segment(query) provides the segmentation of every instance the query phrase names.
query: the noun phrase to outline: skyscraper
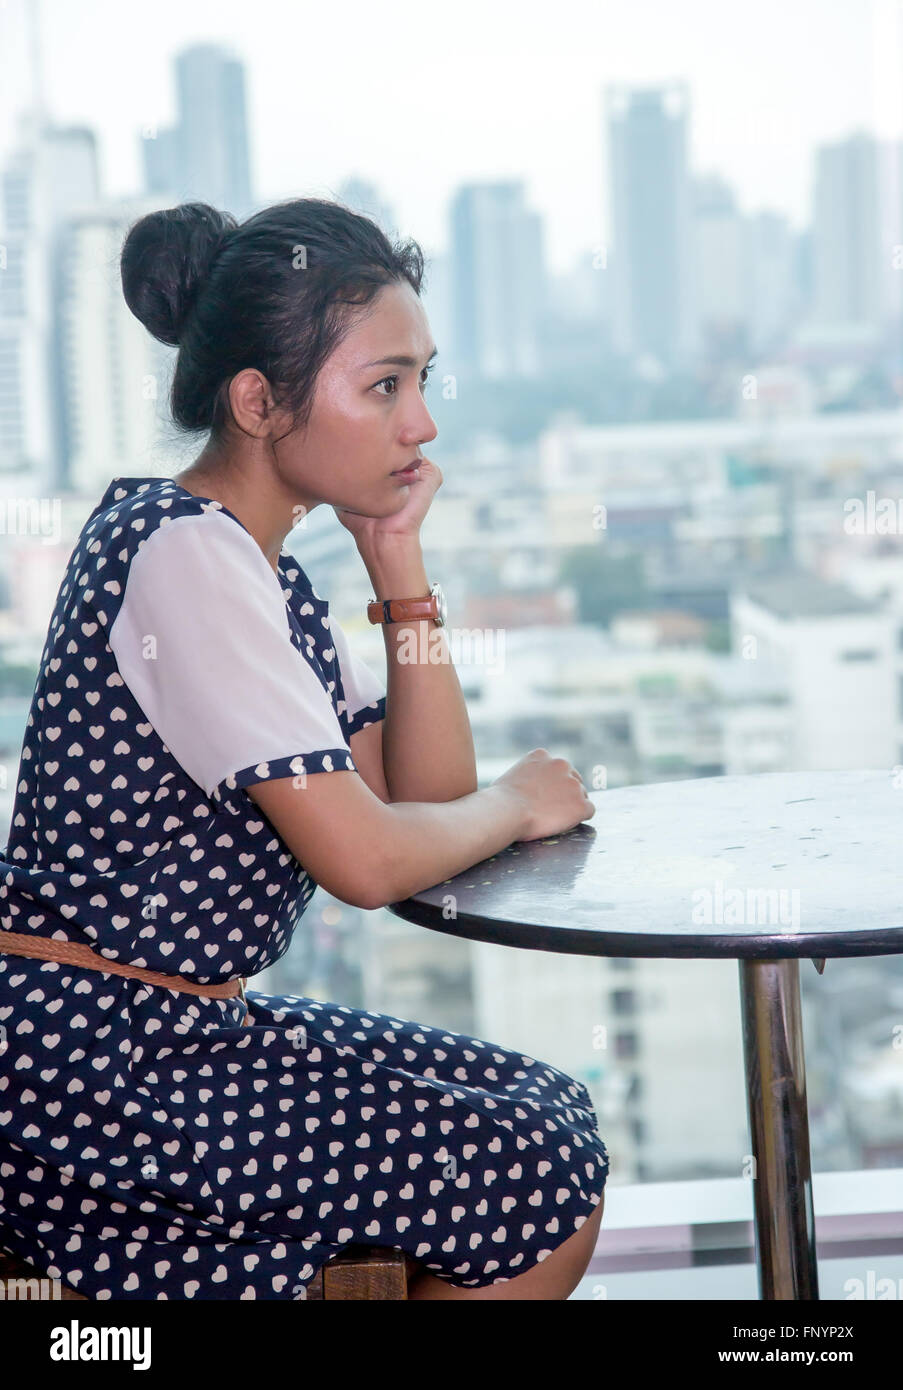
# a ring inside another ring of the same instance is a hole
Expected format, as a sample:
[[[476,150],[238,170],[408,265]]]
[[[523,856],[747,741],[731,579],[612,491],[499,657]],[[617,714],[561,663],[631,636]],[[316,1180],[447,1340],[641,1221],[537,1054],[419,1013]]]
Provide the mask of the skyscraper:
[[[216,44],[198,44],[180,52],[175,63],[178,118],[174,127],[161,129],[145,137],[143,152],[145,180],[148,191],[176,201],[203,201],[243,219],[253,211],[248,146],[244,68],[240,60]]]
[[[83,495],[100,495],[113,475],[152,472],[157,460],[153,455],[161,420],[165,416],[175,350],[154,340],[125,305],[118,263],[122,245],[131,223],[156,207],[152,199],[108,201],[68,223],[66,269],[61,285],[59,317],[62,330],[60,348],[68,443],[67,483]]]
[[[815,317],[822,325],[877,323],[880,314],[878,149],[873,136],[862,133],[820,148],[816,151],[813,226],[815,293]]]
[[[819,147],[816,153],[813,220],[814,318],[819,326],[866,326],[876,329],[893,314],[902,272],[894,267],[894,246],[903,241],[903,197],[901,193],[901,150],[899,144],[879,141],[869,134],[857,132],[842,140]]]
[[[687,164],[688,85],[680,81],[661,87],[637,90],[614,84],[605,90],[609,157],[609,181],[613,238],[614,344],[617,350],[633,357],[652,357],[661,367],[675,367],[696,352],[694,272],[691,242],[690,183]]]
[[[797,272],[798,250],[797,239],[786,217],[774,211],[763,210],[748,218],[746,240],[749,268],[748,299],[751,351],[757,352],[767,351],[779,341],[792,322],[800,304],[801,288]]]
[[[725,180],[715,174],[692,180],[692,242],[696,260],[695,269],[698,292],[697,304],[700,330],[707,338],[709,346],[735,344],[742,339],[748,328],[748,297],[749,271],[746,221],[737,205],[733,190]]]
[[[96,205],[98,190],[96,143],[92,132],[81,127],[56,127],[43,114],[31,112],[20,118],[17,142],[3,170],[0,214],[7,267],[0,296],[0,351],[4,368],[0,375],[0,470],[8,473],[29,472],[33,483],[50,490],[65,480],[68,439],[63,373],[64,331],[59,317],[61,290],[67,265],[69,218]]]
[[[454,352],[459,366],[490,379],[509,375],[534,376],[540,368],[539,324],[546,297],[541,218],[525,206],[523,184],[517,180],[492,184],[466,185],[458,190],[451,207],[451,254],[453,266]]]
[[[97,149],[94,134],[84,127],[61,127],[52,120],[44,96],[42,29],[40,3],[25,8],[30,95],[27,107],[18,119],[14,141],[0,175],[0,218],[3,272],[0,278],[0,474],[28,476],[29,485],[49,492],[65,479],[68,446],[63,374],[63,331],[59,317],[60,289],[66,266],[68,218],[73,214],[95,205],[98,195]]]

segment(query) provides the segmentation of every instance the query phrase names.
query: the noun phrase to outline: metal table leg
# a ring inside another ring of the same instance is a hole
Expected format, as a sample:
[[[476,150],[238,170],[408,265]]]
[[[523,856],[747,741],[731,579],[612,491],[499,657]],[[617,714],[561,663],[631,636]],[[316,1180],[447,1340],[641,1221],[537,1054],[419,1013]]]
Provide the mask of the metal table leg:
[[[749,1123],[754,1160],[754,1205],[759,1294],[761,1300],[818,1300],[818,1287],[803,1038],[802,1034],[798,959],[740,960],[740,985]]]

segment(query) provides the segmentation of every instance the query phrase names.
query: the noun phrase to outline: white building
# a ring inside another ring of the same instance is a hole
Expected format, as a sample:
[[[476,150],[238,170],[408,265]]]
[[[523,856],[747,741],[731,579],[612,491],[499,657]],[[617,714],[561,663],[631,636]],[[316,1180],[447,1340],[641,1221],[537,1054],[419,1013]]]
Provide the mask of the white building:
[[[814,323],[825,327],[854,326],[875,331],[899,308],[900,272],[894,268],[893,249],[903,241],[903,208],[900,203],[900,175],[903,164],[903,145],[877,140],[869,134],[858,133],[817,150],[814,198],[813,235],[815,290]]]
[[[783,672],[787,683],[792,720],[786,770],[809,770],[888,767],[897,763],[903,734],[898,682],[897,620],[891,610],[860,597],[850,590],[802,571],[755,582],[731,597],[732,640],[734,651],[752,662],[762,659]]]
[[[48,493],[62,481],[67,447],[61,376],[60,331],[58,318],[60,283],[67,263],[66,221],[74,208],[94,202],[98,188],[96,141],[88,129],[55,127],[39,112],[20,117],[15,144],[2,171],[2,236],[4,289],[0,310],[0,352],[4,368],[0,373],[0,472],[28,476],[30,485]]]
[[[132,222],[159,205],[151,199],[105,205],[72,218],[69,230],[66,275],[62,289],[63,361],[69,444],[69,484],[76,492],[98,499],[113,476],[162,475],[169,471],[156,447],[158,434],[168,421],[168,391],[176,352],[157,342],[129,309],[123,297],[119,265],[122,244]]]

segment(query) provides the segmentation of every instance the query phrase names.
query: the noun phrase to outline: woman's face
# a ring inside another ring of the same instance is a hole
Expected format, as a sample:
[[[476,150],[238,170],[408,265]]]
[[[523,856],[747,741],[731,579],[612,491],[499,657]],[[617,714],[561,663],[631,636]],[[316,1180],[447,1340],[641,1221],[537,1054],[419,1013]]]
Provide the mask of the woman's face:
[[[376,518],[394,514],[405,505],[411,484],[392,474],[406,467],[421,454],[421,444],[434,440],[438,431],[424,400],[428,365],[436,350],[420,298],[407,282],[385,286],[320,369],[308,424],[275,446],[285,483],[311,506],[323,502]]]

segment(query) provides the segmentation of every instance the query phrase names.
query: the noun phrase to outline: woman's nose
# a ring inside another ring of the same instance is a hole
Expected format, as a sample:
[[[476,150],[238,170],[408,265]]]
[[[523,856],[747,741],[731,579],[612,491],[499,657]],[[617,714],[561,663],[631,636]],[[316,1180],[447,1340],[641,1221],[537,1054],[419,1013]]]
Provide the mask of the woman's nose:
[[[422,415],[417,423],[418,437],[421,443],[427,443],[435,439],[438,433],[437,427],[427,407],[425,402],[423,402],[422,409]]]

